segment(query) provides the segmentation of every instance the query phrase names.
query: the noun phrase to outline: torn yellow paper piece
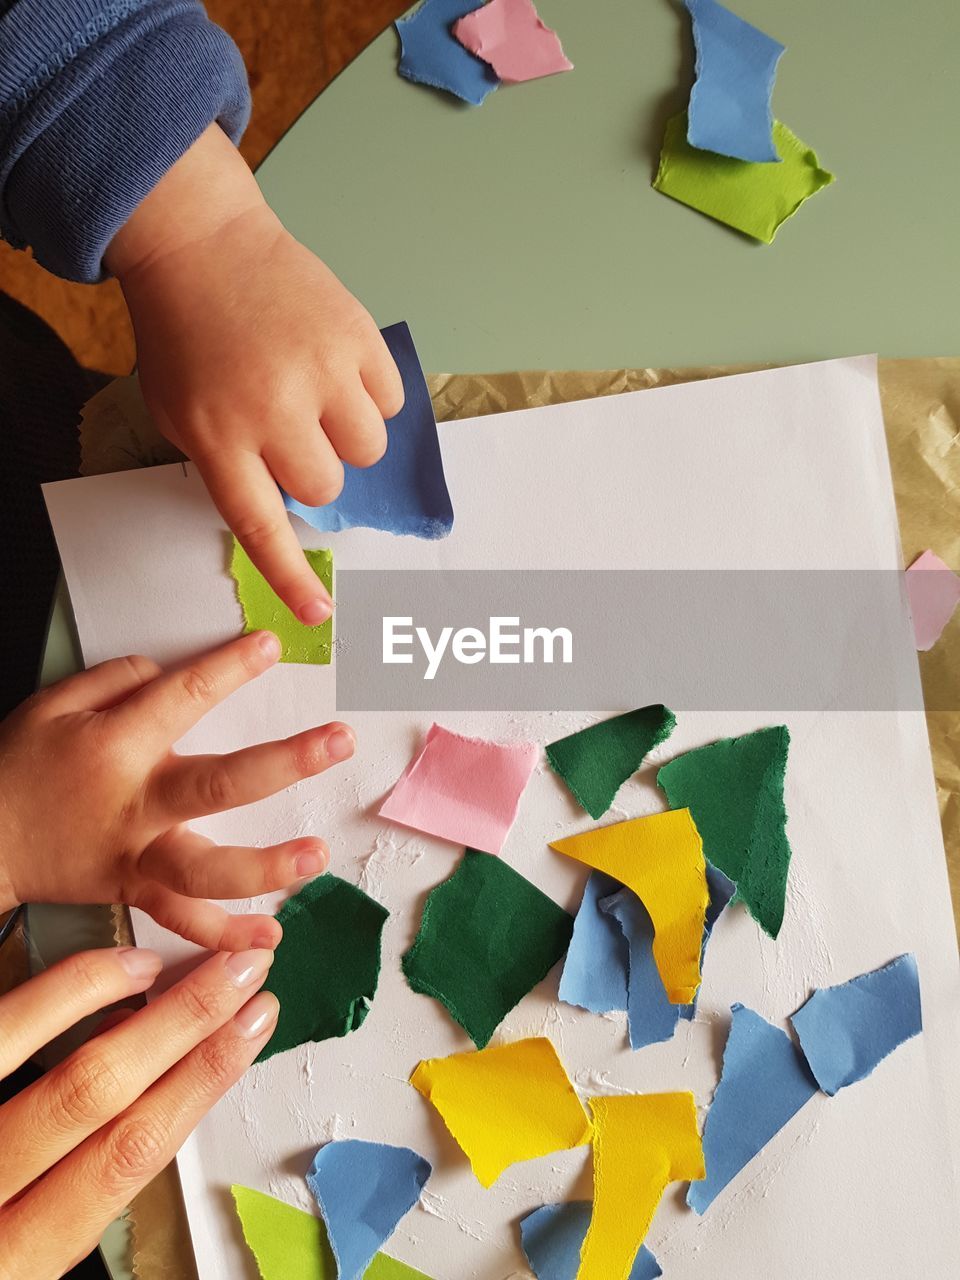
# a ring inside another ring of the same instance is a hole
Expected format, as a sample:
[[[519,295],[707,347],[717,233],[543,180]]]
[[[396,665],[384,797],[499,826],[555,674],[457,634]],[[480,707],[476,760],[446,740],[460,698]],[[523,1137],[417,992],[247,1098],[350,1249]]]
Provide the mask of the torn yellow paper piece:
[[[700,955],[706,909],[709,899],[701,838],[688,808],[682,808],[598,828],[552,843],[551,848],[609,875],[635,892],[646,908],[654,927],[653,956],[670,1003],[692,1003],[700,984]]]
[[[464,1151],[480,1184],[489,1188],[506,1168],[517,1162],[584,1145],[591,1139],[590,1121],[550,1040],[539,1036],[477,1051],[421,1061],[411,1077],[411,1084],[436,1108],[454,1138]]]
[[[627,1280],[668,1182],[699,1179],[706,1176],[693,1093],[685,1092],[666,1093],[593,1098],[590,1102],[594,1125],[594,1205],[590,1223],[581,1251],[577,1280]]]

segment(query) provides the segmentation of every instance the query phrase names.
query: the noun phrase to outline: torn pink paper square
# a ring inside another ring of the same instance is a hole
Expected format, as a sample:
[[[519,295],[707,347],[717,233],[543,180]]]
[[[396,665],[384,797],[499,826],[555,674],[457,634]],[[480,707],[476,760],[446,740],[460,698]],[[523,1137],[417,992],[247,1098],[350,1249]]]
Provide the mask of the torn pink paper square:
[[[564,54],[558,34],[542,22],[532,0],[491,0],[455,22],[452,29],[455,37],[467,50],[491,66],[496,75],[505,83],[518,83],[574,69],[573,65]]]
[[[939,638],[960,601],[960,579],[932,550],[925,550],[908,568],[905,578],[913,621],[917,650],[929,651]]]
[[[499,854],[516,815],[520,799],[537,761],[540,749],[533,743],[504,744],[459,735],[433,723],[421,751],[406,768],[380,810],[380,816],[431,835],[492,854]]]

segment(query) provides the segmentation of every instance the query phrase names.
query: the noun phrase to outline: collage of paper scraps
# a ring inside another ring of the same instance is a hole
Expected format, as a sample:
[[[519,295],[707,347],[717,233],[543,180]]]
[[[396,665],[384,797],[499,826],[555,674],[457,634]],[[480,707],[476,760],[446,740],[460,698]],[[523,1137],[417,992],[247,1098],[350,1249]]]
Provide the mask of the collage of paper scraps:
[[[692,20],[696,76],[687,110],[668,120],[654,189],[763,243],[771,244],[781,226],[807,199],[834,181],[834,175],[821,167],[815,152],[773,115],[772,96],[777,67],[785,47],[714,0],[682,0]],[[476,107],[502,84],[514,84],[573,70],[556,32],[543,23],[532,0],[424,0],[415,12],[395,24],[400,40],[399,74],[411,81],[443,91]]]
[[[669,807],[657,813],[604,823],[622,785],[672,736],[677,717],[664,705],[649,705],[587,726],[544,747],[549,770],[597,825],[549,845],[590,870],[575,919],[509,864],[503,850],[542,750],[537,742],[502,743],[467,737],[435,724],[381,806],[380,817],[464,848],[456,868],[427,896],[415,940],[400,962],[410,989],[440,1003],[477,1049],[420,1061],[409,1083],[436,1109],[482,1187],[489,1188],[514,1163],[581,1146],[592,1147],[594,1201],[544,1204],[519,1222],[520,1245],[537,1280],[643,1280],[664,1274],[644,1240],[668,1183],[689,1182],[686,1203],[698,1216],[818,1091],[830,1097],[865,1078],[894,1050],[922,1030],[919,975],[911,953],[813,995],[789,1017],[796,1039],[743,1004],[734,1004],[719,1080],[700,1135],[695,1097],[689,1091],[580,1098],[550,1039],[537,1037],[488,1046],[502,1020],[562,961],[559,1000],[598,1015],[624,1011],[631,1051],[671,1039],[680,1021],[694,1018],[711,933],[722,913],[740,904],[773,939],[783,922],[791,854],[783,792],[791,737],[786,725],[773,725],[682,753],[661,766],[655,777]],[[432,1168],[417,1151],[368,1141],[333,1139],[318,1150],[306,1178],[319,1218],[245,1186],[232,1189],[243,1232],[265,1280],[432,1280],[381,1251],[404,1216],[417,1205]],[[279,1025],[260,1058],[353,1032],[363,1023],[377,992],[386,907],[329,871],[308,884],[280,908],[284,936],[265,987],[280,999]],[[404,448],[389,448],[380,464],[352,475],[341,497],[329,507],[295,512],[324,530],[363,526],[435,538],[451,531],[453,518],[432,410],[409,329],[402,323],[383,332],[406,386]],[[231,564],[246,624],[279,630],[286,662],[331,662],[330,627],[305,628],[280,604],[239,551]],[[960,581],[930,552],[906,573],[920,643],[931,645],[960,598]],[[312,552],[315,572],[332,584],[332,554]]]
[[[588,867],[591,873],[575,919],[507,863],[502,850],[541,750],[536,743],[503,744],[459,735],[436,724],[380,809],[381,817],[466,847],[456,869],[427,898],[415,941],[401,961],[411,988],[440,1002],[478,1048],[420,1062],[409,1082],[439,1113],[482,1186],[489,1188],[514,1163],[589,1144],[593,1154],[595,1202],[543,1205],[520,1222],[521,1244],[537,1280],[636,1280],[663,1274],[643,1241],[668,1182],[689,1181],[687,1205],[702,1215],[727,1185],[818,1090],[830,1096],[868,1076],[888,1054],[921,1030],[919,977],[912,954],[813,995],[790,1017],[797,1041],[744,1005],[734,1005],[721,1076],[700,1137],[693,1093],[599,1096],[582,1103],[551,1041],[540,1036],[486,1048],[502,1019],[564,958],[559,998],[596,1013],[626,1011],[632,1050],[671,1038],[680,1019],[693,1018],[711,930],[722,912],[739,901],[773,938],[782,922],[790,858],[783,793],[790,734],[782,724],[685,752],[661,767],[656,777],[671,809],[593,828],[550,845]],[[420,1274],[379,1252],[401,1220],[417,1204],[432,1168],[416,1151],[359,1140],[334,1140],[319,1148],[307,1177],[320,1220],[246,1187],[233,1189],[246,1238],[266,1280],[294,1275],[291,1249],[331,1263],[302,1273],[348,1280]],[[376,996],[385,907],[330,872],[307,885],[279,912],[285,935],[266,986],[282,1001],[279,1026],[263,1057],[355,1030]],[[593,819],[603,818],[623,784],[674,730],[675,716],[656,704],[599,722],[545,747],[548,765]]]

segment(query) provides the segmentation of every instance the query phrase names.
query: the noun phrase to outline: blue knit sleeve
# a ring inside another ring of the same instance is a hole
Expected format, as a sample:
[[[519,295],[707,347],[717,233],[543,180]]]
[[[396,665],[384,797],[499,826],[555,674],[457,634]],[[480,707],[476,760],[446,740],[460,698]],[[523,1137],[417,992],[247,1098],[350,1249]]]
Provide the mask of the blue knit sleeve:
[[[42,266],[65,278],[93,283],[104,276],[102,257],[114,235],[142,199],[214,120],[237,142],[250,116],[247,80],[240,54],[226,33],[209,21],[201,4],[188,0],[16,0],[4,13],[0,2],[0,235],[16,247],[30,246]]]

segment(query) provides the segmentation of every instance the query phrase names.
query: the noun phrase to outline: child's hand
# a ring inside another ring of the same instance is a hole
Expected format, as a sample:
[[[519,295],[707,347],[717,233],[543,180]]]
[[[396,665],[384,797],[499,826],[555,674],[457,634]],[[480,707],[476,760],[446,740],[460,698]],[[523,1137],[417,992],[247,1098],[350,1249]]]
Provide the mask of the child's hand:
[[[58,1277],[86,1255],[135,1194],[170,1161],[191,1130],[255,1059],[274,1030],[279,1006],[271,993],[257,993],[268,971],[272,952],[258,950],[215,956],[141,1010],[98,1035],[0,1109],[0,1277]],[[159,973],[160,959],[151,951],[107,949],[75,955],[0,998],[0,1077],[9,1075],[49,1041],[82,1018],[150,987]]]
[[[322,841],[309,836],[268,848],[221,848],[187,828],[190,819],[257,801],[353,755],[354,738],[347,726],[334,723],[222,756],[178,756],[171,747],[210,709],[278,661],[280,643],[272,633],[260,632],[235,640],[182,669],[163,674],[155,663],[141,656],[108,661],[37,694],[0,725],[0,910],[24,901],[126,903],[142,908],[161,924],[205,948],[233,951],[276,946],[281,929],[271,915],[234,916],[205,898],[242,899],[285,887],[322,871],[329,857]]]
[[[145,400],[162,432],[195,462],[221,514],[274,589],[303,622],[312,626],[328,618],[333,604],[304,559],[276,485],[306,505],[322,505],[336,498],[344,481],[341,460],[355,466],[371,466],[387,448],[384,421],[403,407],[403,388],[399,373],[371,317],[321,261],[291,237],[266,205],[248,168],[216,125],[209,129],[148,196],[111,244],[106,262],[120,280],[135,327],[140,378]]]

